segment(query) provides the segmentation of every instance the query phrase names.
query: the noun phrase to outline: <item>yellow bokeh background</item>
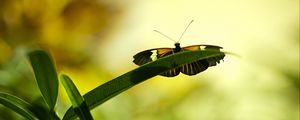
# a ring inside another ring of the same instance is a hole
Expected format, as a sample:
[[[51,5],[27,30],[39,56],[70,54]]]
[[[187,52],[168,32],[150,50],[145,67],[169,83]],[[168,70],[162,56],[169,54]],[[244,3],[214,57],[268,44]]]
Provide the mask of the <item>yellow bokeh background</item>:
[[[96,120],[299,120],[299,114],[299,0],[181,0],[155,0],[149,1],[131,0],[0,0],[0,92],[7,92],[15,95],[30,102],[34,101],[40,94],[37,86],[34,80],[34,76],[25,53],[34,49],[44,49],[52,55],[59,73],[64,73],[70,76],[82,94],[86,93],[96,87],[133,69],[138,67],[132,62],[134,54],[147,49],[163,47],[174,47],[174,42],[152,31],[158,30],[177,40],[189,22],[194,20],[180,42],[182,46],[201,44],[209,44],[222,46],[224,51],[236,54],[226,56],[223,62],[195,76],[180,75],[176,77],[170,78],[159,76],[150,79],[130,89],[92,110],[92,114]],[[65,111],[70,107],[70,103],[62,86],[60,85],[58,101],[56,108],[58,116],[62,117]],[[0,105],[0,119],[23,119],[19,115]]]

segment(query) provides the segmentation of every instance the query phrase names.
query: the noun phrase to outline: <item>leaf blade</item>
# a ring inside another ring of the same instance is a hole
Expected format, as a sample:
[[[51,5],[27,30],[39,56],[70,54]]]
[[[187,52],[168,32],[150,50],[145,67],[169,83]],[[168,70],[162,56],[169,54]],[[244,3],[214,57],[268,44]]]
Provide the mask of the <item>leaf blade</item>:
[[[0,103],[7,107],[16,112],[22,116],[30,120],[37,120],[36,116],[32,113],[30,109],[32,106],[32,105],[21,99],[15,96],[5,93],[0,93]]]
[[[49,108],[53,110],[55,106],[58,94],[58,80],[56,70],[51,58],[46,52],[41,50],[37,50],[29,53],[29,58],[34,71],[36,80],[41,93],[45,101],[49,107]]]
[[[87,105],[83,98],[80,94],[74,83],[72,81],[68,76],[63,74],[63,75],[60,76],[61,80],[62,83],[67,93],[72,104],[73,109],[74,107],[75,112],[80,119],[85,120],[92,120],[93,118]]]
[[[165,57],[152,62],[146,64],[138,68],[124,74],[108,82],[101,85],[84,95],[84,100],[85,98],[86,102],[90,109],[92,109],[108,100],[109,99],[130,88],[150,78],[160,74],[161,73],[170,69],[175,68],[183,64],[190,63],[195,61],[212,57],[223,56],[224,58],[225,54],[223,53],[224,52],[207,50],[208,51],[187,51],[178,53],[171,55]],[[62,118],[65,120],[67,119],[71,119],[75,118],[74,110],[70,108],[65,114],[66,115]]]

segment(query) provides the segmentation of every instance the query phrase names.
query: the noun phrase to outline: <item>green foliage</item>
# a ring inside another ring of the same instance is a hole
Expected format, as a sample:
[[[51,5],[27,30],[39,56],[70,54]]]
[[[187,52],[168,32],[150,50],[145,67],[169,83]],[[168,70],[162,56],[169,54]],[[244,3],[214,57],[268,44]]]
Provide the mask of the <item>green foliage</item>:
[[[221,56],[225,54],[223,52],[215,51],[185,51],[187,52],[182,52],[165,57],[149,63],[122,75],[96,88],[84,95],[84,100],[85,98],[86,102],[90,109],[92,109],[108,100],[126,90],[146,80],[170,69],[178,67],[183,64],[189,63],[195,61],[212,57]],[[70,108],[67,112],[64,117],[66,120],[71,118],[75,116],[73,109]]]
[[[54,64],[48,54],[43,51],[34,51],[29,54],[29,57],[35,74],[36,80],[38,84],[39,88],[46,103],[48,104],[49,108],[53,110],[55,106],[57,98],[58,92],[58,80],[57,75]]]
[[[80,94],[75,85],[70,78],[66,75],[61,75],[61,81],[67,93],[72,104],[72,106],[77,116],[82,120],[91,120],[93,119],[88,107],[83,98]]]
[[[67,120],[76,118],[76,115],[83,119],[89,120],[93,119],[90,113],[90,110],[128,89],[148,79],[166,71],[170,69],[178,67],[184,64],[193,62],[198,60],[205,59],[212,57],[224,56],[224,53],[219,51],[206,50],[204,51],[190,51],[182,52],[171,55],[165,57],[152,62],[146,64],[122,75],[108,82],[103,84],[89,92],[82,97],[75,86],[70,78],[66,75],[62,75],[61,78],[62,83],[68,94],[73,106],[66,112],[63,119]],[[57,73],[55,69],[54,65],[49,55],[44,51],[38,50],[40,51],[34,51],[29,54],[30,61],[34,71],[38,85],[42,94],[44,100],[39,100],[38,104],[33,104],[31,105],[23,100],[7,94],[3,93],[0,94],[0,103],[9,108],[15,111],[26,118],[30,119],[34,119],[38,118],[47,119],[37,115],[40,110],[47,115],[49,115],[48,119],[59,119],[56,114],[54,110],[58,93],[58,84]],[[49,107],[43,107],[43,104],[47,104]]]
[[[37,119],[33,113],[31,112],[30,108],[32,108],[32,105],[21,99],[15,96],[5,93],[0,93],[0,103],[9,108],[18,113],[24,117],[30,120],[37,120]]]

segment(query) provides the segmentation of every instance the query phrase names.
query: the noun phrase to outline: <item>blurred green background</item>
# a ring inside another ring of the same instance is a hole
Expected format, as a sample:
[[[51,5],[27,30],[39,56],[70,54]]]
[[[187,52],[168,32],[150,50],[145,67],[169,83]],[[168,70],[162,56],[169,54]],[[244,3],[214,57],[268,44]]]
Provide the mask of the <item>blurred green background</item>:
[[[31,102],[37,99],[40,95],[33,74],[25,53],[36,48],[48,50],[54,58],[58,71],[68,74],[72,78],[82,94],[87,92],[109,80],[138,67],[132,62],[134,54],[146,49],[161,47],[174,47],[173,42],[152,31],[156,29],[170,36],[177,39],[190,20],[195,20],[181,41],[182,46],[198,44],[209,44],[223,46],[225,51],[233,52],[241,57],[227,55],[224,61],[216,67],[210,68],[204,72],[195,76],[180,75],[173,78],[157,76],[119,95],[93,110],[92,113],[96,120],[299,120],[299,88],[300,84],[299,77],[299,0],[185,0],[92,0],[0,0],[0,91],[9,93]],[[60,85],[57,110],[61,117],[70,105],[68,98]],[[15,119],[24,119],[0,104],[0,120]]]

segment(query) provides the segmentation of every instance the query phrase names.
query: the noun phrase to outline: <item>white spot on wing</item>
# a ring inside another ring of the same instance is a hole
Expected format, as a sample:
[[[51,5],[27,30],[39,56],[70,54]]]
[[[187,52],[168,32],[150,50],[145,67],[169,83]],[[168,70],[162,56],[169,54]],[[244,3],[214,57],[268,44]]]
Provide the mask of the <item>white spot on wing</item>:
[[[151,53],[152,51],[152,55],[150,57],[152,60],[153,61],[157,60],[157,50],[152,50]]]
[[[207,46],[200,46],[200,50],[204,50],[206,47]]]

